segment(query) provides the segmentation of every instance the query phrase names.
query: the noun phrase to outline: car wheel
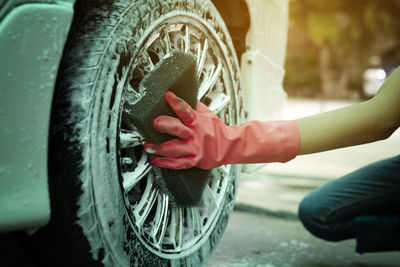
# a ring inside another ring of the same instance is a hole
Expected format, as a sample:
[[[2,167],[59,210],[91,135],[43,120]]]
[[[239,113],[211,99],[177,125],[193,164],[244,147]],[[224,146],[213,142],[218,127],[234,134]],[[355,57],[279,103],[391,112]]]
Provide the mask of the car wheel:
[[[101,264],[108,266],[198,266],[206,263],[221,237],[232,209],[236,185],[235,180],[239,172],[238,166],[227,165],[212,170],[212,178],[206,187],[199,207],[182,208],[171,205],[168,195],[158,185],[155,178],[157,171],[150,163],[149,157],[143,148],[143,139],[139,129],[129,123],[126,116],[135,116],[125,110],[126,102],[131,106],[140,101],[145,93],[139,87],[140,80],[161,60],[171,51],[175,49],[195,55],[197,59],[197,73],[200,83],[198,98],[228,124],[240,123],[241,105],[239,94],[239,65],[227,29],[214,6],[208,0],[140,1],[119,0],[115,1],[79,1],[75,7],[76,12],[60,70],[53,103],[49,149],[49,170],[52,216],[50,224],[36,234],[48,243],[46,260],[76,266]]]

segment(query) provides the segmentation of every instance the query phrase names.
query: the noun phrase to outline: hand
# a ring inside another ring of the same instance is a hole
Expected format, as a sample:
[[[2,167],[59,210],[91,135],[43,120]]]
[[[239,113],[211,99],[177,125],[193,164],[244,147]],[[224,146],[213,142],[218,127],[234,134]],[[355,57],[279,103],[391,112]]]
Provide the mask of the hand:
[[[147,152],[156,154],[152,161],[156,165],[167,168],[178,169],[185,169],[195,167],[203,169],[211,169],[224,164],[250,163],[285,162],[296,157],[300,149],[300,136],[297,121],[276,121],[270,122],[252,121],[236,126],[228,126],[203,104],[198,102],[195,111],[184,101],[168,90],[164,98],[179,118],[160,116],[153,121],[153,128],[157,131],[170,134],[179,138],[167,141],[159,145],[147,142],[144,146]]]
[[[155,119],[153,123],[153,128],[160,132],[170,134],[179,138],[170,140],[158,145],[146,141],[145,146],[146,151],[153,153],[159,156],[153,157],[152,163],[158,166],[175,169],[185,169],[195,167],[206,169],[210,169],[223,164],[223,158],[219,149],[222,142],[221,138],[227,127],[224,122],[220,119],[206,106],[200,102],[197,103],[196,110],[194,110],[183,100],[178,97],[173,92],[169,91],[165,94],[165,100],[180,119],[167,116],[160,116]]]

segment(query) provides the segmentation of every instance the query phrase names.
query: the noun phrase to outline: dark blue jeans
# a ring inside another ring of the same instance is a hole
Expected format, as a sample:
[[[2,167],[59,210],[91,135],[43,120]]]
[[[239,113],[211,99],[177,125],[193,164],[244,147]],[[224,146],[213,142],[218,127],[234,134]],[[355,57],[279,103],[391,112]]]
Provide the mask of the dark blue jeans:
[[[329,241],[339,241],[356,237],[357,245],[356,251],[360,253],[366,252],[400,250],[400,155],[395,157],[377,162],[366,166],[345,176],[327,183],[311,192],[302,200],[299,206],[299,217],[306,229],[316,236]]]

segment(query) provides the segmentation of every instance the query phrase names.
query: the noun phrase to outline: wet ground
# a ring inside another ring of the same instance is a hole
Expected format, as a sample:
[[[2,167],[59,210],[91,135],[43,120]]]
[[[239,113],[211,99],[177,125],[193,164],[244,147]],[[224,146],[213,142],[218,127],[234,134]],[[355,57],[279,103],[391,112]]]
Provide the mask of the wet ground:
[[[234,211],[228,224],[227,228],[221,241],[214,254],[206,266],[211,267],[250,267],[254,266],[261,267],[289,267],[293,266],[308,267],[332,267],[361,266],[365,267],[380,266],[378,267],[400,266],[400,252],[371,253],[362,255],[355,253],[355,244],[354,240],[345,241],[337,243],[328,242],[315,238],[306,231],[298,220],[288,219],[283,219],[271,216],[260,215],[244,212]]]

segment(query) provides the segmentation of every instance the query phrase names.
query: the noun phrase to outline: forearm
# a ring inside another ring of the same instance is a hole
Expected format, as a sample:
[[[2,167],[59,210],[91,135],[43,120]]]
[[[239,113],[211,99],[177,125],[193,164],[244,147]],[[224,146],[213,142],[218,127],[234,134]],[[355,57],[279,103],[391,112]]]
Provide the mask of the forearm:
[[[376,131],[378,120],[374,118],[376,115],[371,113],[371,102],[368,101],[341,109],[319,114],[314,116],[307,117],[297,120],[299,126],[301,145],[300,154],[307,154],[330,150],[332,149],[356,145],[375,141],[381,139],[380,131]]]
[[[385,83],[382,87],[378,95],[371,100],[344,108],[300,119],[298,121],[301,143],[300,154],[306,154],[330,150],[332,149],[362,144],[384,139],[390,136],[395,129],[399,126],[400,112],[400,72],[398,69]]]

